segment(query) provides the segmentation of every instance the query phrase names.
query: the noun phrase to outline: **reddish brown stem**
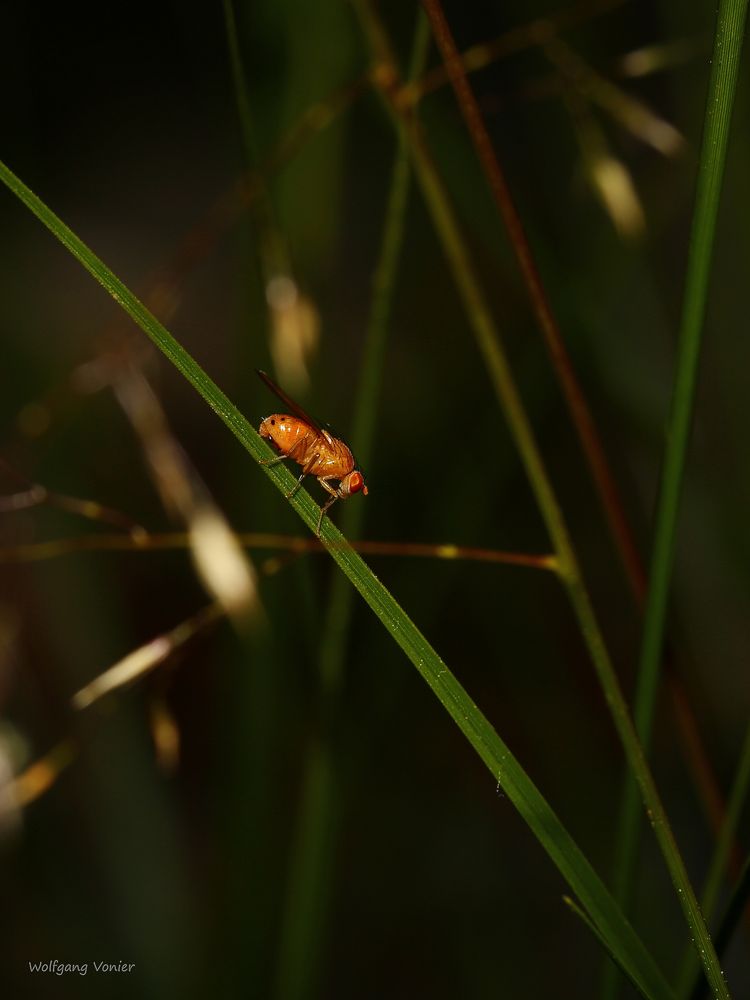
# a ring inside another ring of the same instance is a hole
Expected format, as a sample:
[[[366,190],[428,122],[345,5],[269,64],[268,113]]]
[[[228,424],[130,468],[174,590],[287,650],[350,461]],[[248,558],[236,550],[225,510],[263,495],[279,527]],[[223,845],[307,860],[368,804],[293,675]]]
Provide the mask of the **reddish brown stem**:
[[[646,584],[644,570],[593,420],[580,387],[558,325],[551,309],[524,227],[485,125],[476,99],[467,78],[462,60],[443,12],[440,0],[422,0],[428,16],[462,115],[489,184],[494,199],[505,225],[523,277],[535,316],[543,333],[552,362],[557,374],[613,536],[632,589],[642,604]]]
[[[36,543],[28,543],[0,549],[0,564],[41,560],[84,551],[115,551],[180,549],[189,547],[189,536],[183,532],[161,533],[144,533],[136,537],[98,534]],[[451,543],[434,544],[426,543],[359,541],[345,544],[364,554],[387,556],[399,556],[478,561],[556,571],[557,561],[553,554],[522,553],[455,545]],[[245,547],[255,549],[276,548],[296,555],[324,552],[324,545],[317,538],[261,533],[237,533],[238,541]]]

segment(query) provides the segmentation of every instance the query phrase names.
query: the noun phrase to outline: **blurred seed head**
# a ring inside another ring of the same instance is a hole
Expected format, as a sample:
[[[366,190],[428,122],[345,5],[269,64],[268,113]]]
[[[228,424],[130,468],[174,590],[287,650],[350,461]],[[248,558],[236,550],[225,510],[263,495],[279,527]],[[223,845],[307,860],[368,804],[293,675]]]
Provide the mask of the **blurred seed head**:
[[[187,526],[193,563],[204,586],[235,624],[248,623],[260,608],[254,568],[223,515],[211,499],[206,488],[187,455],[172,434],[159,401],[144,376],[134,369],[116,383],[115,390],[119,400],[140,438],[152,477],[167,510]],[[291,288],[281,287],[276,293],[284,303],[294,295]]]
[[[639,238],[645,230],[645,214],[629,173],[621,162],[614,157],[606,154],[593,156],[589,163],[589,174],[593,187],[619,234],[626,238]]]
[[[151,731],[155,749],[157,762],[162,771],[167,774],[173,774],[178,767],[180,755],[180,733],[174,716],[165,702],[161,699],[155,699],[152,703],[150,709],[150,717]]]
[[[140,439],[152,477],[164,505],[172,515],[184,521],[188,520],[194,506],[194,490],[190,480],[197,478],[193,473],[189,461],[170,430],[160,403],[143,374],[138,369],[130,368],[115,382],[114,387],[117,398]]]
[[[621,75],[633,78],[641,77],[666,70],[685,63],[698,54],[706,45],[706,40],[699,38],[682,38],[667,43],[645,46],[630,52],[621,57],[618,63],[618,69]]]
[[[189,534],[192,557],[197,572],[205,588],[218,602],[230,618],[241,623],[251,621],[260,612],[260,605],[255,572],[237,538],[221,514],[210,504],[196,509],[189,523]]]
[[[320,321],[318,312],[311,300],[301,293],[295,282],[287,275],[278,274],[269,280],[266,287],[266,297],[271,319],[271,329],[270,350],[279,381],[293,393],[303,393],[310,384],[309,361],[316,351],[319,341]]]
[[[130,653],[77,692],[72,698],[73,708],[80,710],[86,708],[109,692],[126,685],[158,666],[173,650],[175,645],[168,636],[160,636]]]

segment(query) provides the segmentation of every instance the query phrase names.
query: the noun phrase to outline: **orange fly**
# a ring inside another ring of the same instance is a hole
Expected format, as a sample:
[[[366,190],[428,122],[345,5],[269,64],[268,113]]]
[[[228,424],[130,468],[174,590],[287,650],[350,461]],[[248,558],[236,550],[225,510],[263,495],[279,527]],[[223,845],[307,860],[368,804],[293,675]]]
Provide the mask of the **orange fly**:
[[[306,475],[314,475],[330,495],[330,499],[322,506],[316,532],[319,537],[324,514],[339,499],[344,499],[357,492],[367,495],[368,490],[361,471],[357,469],[353,454],[346,444],[321,426],[296,403],[263,371],[256,369],[258,375],[284,404],[290,413],[275,413],[264,419],[259,426],[259,435],[273,444],[280,455],[262,464],[271,465],[291,458],[303,468],[295,487],[287,496],[292,496],[299,488]]]

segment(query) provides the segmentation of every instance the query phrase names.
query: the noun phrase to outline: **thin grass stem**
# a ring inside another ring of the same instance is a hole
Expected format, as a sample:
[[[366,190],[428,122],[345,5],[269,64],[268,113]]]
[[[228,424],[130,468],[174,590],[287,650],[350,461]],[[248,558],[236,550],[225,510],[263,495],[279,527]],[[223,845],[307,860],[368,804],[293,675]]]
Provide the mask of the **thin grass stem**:
[[[0,547],[0,564],[40,561],[82,552],[109,551],[159,551],[189,548],[190,536],[185,532],[148,533],[144,529],[135,535],[113,534],[94,534]],[[554,555],[512,552],[444,543],[433,544],[427,543],[364,541],[360,540],[349,543],[353,549],[361,554],[390,557],[472,561],[529,568],[553,572],[557,572],[557,561]],[[327,550],[318,538],[255,532],[238,532],[235,536],[239,543],[248,549],[280,549],[293,555],[320,554]]]

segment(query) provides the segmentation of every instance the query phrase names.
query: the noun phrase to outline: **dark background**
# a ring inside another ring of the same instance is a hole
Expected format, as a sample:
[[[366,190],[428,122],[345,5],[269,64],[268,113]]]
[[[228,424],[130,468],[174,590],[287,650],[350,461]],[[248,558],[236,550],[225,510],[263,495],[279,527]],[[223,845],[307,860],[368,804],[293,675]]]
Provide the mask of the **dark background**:
[[[4,834],[1,859],[4,919],[0,972],[8,996],[80,996],[83,983],[101,997],[273,996],[280,976],[285,905],[305,774],[327,733],[337,774],[323,905],[309,919],[319,934],[317,975],[300,994],[330,997],[574,997],[594,995],[601,962],[597,944],[561,901],[565,886],[543,852],[401,652],[358,599],[354,608],[343,689],[334,719],[323,717],[317,679],[320,640],[334,566],[321,556],[296,561],[261,583],[268,629],[244,642],[224,623],[181,650],[169,666],[81,719],[67,709],[70,694],[125,654],[193,614],[207,601],[185,551],[76,554],[2,568],[0,690],[2,754],[17,771],[69,735],[81,741],[81,756]],[[646,230],[639,239],[622,239],[591,190],[574,124],[560,95],[539,90],[555,71],[534,48],[471,77],[643,551],[647,553],[671,387],[714,10],[662,0],[624,3],[563,35],[598,71],[615,78],[618,57],[637,47],[688,39],[693,53],[664,72],[618,83],[680,129],[687,142],[681,156],[662,157],[594,109],[612,151],[630,171],[645,212]],[[245,168],[221,4],[35,5],[3,4],[2,157],[136,293]],[[416,184],[407,212],[373,455],[367,467],[365,538],[546,552],[548,540]],[[549,574],[511,567],[372,556],[368,560],[512,748],[599,871],[610,879],[622,755],[564,593]],[[693,443],[682,511],[670,633],[676,662],[722,790],[729,785],[747,719],[748,473],[745,460],[750,350],[744,309],[750,223],[747,70],[741,77],[719,226]],[[150,480],[139,443],[110,392],[80,393],[73,374],[127,332],[114,303],[10,193],[1,195],[2,456],[13,469],[53,490],[111,505],[155,531],[173,529]],[[298,283],[322,317],[306,405],[345,432],[351,420],[396,139],[376,95],[367,92],[271,175],[270,192]],[[508,244],[449,90],[427,97],[420,113],[466,232],[563,506],[623,683],[630,690],[639,640],[638,620]],[[367,69],[367,46],[348,3],[257,0],[236,10],[258,148],[267,152],[307,108]],[[270,366],[258,226],[245,215],[180,278],[179,305],[167,325],[254,424],[272,407],[252,368]],[[149,359],[146,367],[175,433],[221,509],[238,530],[301,533],[300,522],[232,436],[165,360]],[[654,769],[692,875],[700,886],[712,838],[665,703],[656,722]],[[665,870],[649,839],[639,873],[636,924],[670,976],[687,938]],[[551,11],[544,3],[490,4],[446,2],[446,14],[462,48]],[[96,533],[102,527],[47,507],[0,517],[2,545]],[[167,775],[156,764],[148,718],[163,699],[180,730],[181,763]],[[136,962],[132,976],[30,976],[27,962],[52,960]],[[406,58],[416,6],[385,1],[379,8]],[[726,964],[739,997],[749,972],[738,940]],[[29,434],[34,414],[42,412],[44,432]],[[2,492],[19,489],[9,473]]]

